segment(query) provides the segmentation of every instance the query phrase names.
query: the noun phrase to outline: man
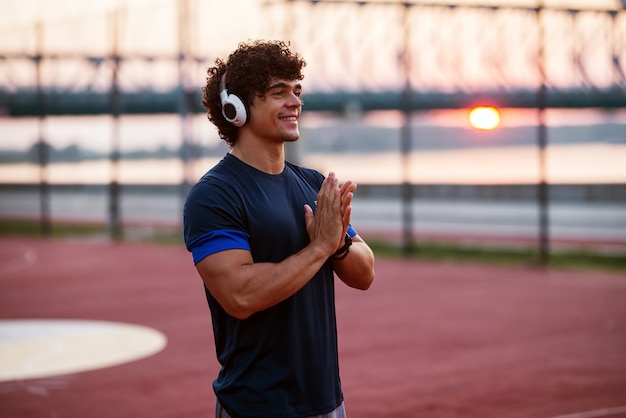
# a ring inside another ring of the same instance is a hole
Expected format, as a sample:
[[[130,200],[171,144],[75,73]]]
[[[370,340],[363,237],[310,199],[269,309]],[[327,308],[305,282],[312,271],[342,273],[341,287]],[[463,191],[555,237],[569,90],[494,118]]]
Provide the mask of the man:
[[[230,152],[191,189],[184,208],[184,239],[204,284],[206,296],[211,312],[217,357],[222,367],[213,385],[217,400],[215,417],[344,417],[343,396],[339,377],[334,292],[334,272],[348,286],[364,290],[369,288],[374,278],[374,255],[350,223],[351,203],[356,184],[349,181],[339,187],[339,181],[332,172],[325,178],[321,173],[284,161],[284,143],[299,139],[298,122],[302,108],[300,81],[305,61],[282,42],[254,41],[239,45],[226,62],[219,59],[209,68],[202,103],[206,108],[209,120],[215,124],[221,137],[230,145]]]

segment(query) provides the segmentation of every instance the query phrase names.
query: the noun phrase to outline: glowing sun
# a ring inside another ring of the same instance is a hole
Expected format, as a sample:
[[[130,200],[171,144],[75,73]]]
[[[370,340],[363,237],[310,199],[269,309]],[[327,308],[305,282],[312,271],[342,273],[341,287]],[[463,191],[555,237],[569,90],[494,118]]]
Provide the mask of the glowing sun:
[[[492,130],[499,126],[500,122],[500,115],[497,109],[493,107],[480,106],[474,108],[470,110],[469,115],[469,121],[471,126],[476,129],[483,130]]]

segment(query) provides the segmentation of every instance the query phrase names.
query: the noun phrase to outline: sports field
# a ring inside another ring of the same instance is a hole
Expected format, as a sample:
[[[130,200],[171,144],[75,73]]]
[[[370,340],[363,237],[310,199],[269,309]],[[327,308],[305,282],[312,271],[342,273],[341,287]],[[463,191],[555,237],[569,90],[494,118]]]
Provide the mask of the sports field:
[[[531,267],[502,267],[467,264],[451,264],[377,259],[375,284],[366,293],[337,285],[337,304],[341,373],[349,418],[456,417],[497,418],[549,418],[626,417],[626,277],[619,273],[545,270]],[[211,417],[215,400],[210,384],[218,369],[212,339],[211,322],[201,283],[184,248],[79,239],[0,238],[0,418],[34,418],[137,417],[164,418]]]

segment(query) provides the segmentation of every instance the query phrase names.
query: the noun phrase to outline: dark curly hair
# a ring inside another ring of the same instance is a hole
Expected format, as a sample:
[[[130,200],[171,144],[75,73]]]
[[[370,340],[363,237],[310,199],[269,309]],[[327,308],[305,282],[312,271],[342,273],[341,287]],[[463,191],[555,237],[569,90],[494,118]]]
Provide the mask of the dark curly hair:
[[[206,86],[202,88],[202,105],[207,109],[207,117],[218,129],[219,136],[232,147],[236,143],[238,136],[238,128],[226,120],[222,114],[219,87],[221,77],[227,71],[226,88],[230,94],[236,94],[249,106],[255,97],[262,97],[269,86],[272,78],[277,78],[290,81],[303,79],[302,69],[307,64],[300,55],[291,51],[288,44],[282,41],[269,41],[258,40],[245,43],[240,43],[235,51],[230,54],[226,62],[216,58],[215,65],[207,70]]]

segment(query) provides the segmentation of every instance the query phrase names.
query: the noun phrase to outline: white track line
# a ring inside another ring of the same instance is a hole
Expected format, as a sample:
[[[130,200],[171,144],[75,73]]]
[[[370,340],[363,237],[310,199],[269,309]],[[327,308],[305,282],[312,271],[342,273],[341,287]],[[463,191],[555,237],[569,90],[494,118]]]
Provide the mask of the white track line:
[[[581,412],[551,417],[552,418],[584,418],[605,417],[622,413],[626,413],[626,406],[617,406],[619,407],[608,408],[590,411],[585,412]]]

